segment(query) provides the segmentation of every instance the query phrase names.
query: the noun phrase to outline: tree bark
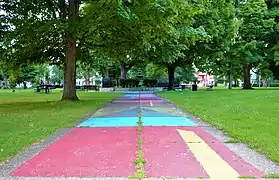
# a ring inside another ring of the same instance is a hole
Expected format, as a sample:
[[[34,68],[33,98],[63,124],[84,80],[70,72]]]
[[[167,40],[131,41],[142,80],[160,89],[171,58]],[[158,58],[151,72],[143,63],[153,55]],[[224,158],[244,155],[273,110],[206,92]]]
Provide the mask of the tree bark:
[[[24,89],[27,89],[27,85],[25,81],[23,81]]]
[[[109,72],[108,68],[105,68],[104,72],[104,76],[105,78],[109,78]]]
[[[262,87],[267,87],[267,81],[265,77],[262,77]]]
[[[127,68],[125,63],[123,62],[119,63],[121,64],[121,79],[122,79],[126,80],[127,78],[128,68]]]
[[[168,91],[173,90],[175,90],[174,86],[174,82],[175,78],[174,80],[175,67],[171,66],[168,66],[168,78],[169,80]]]
[[[79,100],[76,93],[76,66],[77,52],[76,41],[77,43],[76,36],[75,38],[76,33],[74,28],[70,27],[71,28],[67,30],[65,40],[65,53],[64,74],[64,86],[62,100],[67,100],[74,101]],[[68,16],[68,20],[70,21],[74,21],[78,18],[79,14],[79,1],[75,0],[69,0]]]
[[[70,100],[74,101],[78,100],[78,98],[76,92],[76,41],[74,37],[70,34],[69,33],[66,39],[67,44],[66,45],[65,59],[64,68],[64,86],[62,100]]]
[[[231,91],[232,87],[233,80],[232,77],[232,72],[231,67],[228,74],[229,75],[229,79],[227,80],[229,80],[229,84],[228,89],[230,89]]]
[[[251,85],[251,81],[250,78],[251,78],[249,65],[247,64],[243,64],[243,74],[244,80],[243,89],[253,89]]]
[[[4,89],[7,89],[8,84],[8,80],[6,74],[3,74],[4,82]]]
[[[234,87],[237,87],[237,80],[235,78],[234,83]]]

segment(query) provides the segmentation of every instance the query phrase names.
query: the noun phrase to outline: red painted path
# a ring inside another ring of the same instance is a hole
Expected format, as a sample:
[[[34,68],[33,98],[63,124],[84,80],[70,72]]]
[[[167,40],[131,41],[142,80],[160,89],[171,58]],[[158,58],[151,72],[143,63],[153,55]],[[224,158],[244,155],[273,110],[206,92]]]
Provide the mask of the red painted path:
[[[12,176],[43,177],[127,177],[135,172],[135,167],[133,162],[136,158],[136,152],[137,148],[136,144],[137,140],[137,129],[132,127],[133,128],[86,128],[74,129],[33,158],[22,165],[11,174]]]
[[[147,175],[150,177],[184,177],[191,178],[204,177],[208,177],[204,170],[197,161],[193,155],[189,150],[186,144],[181,137],[177,131],[177,129],[185,130],[194,132],[202,138],[214,151],[218,153],[220,157],[224,160],[235,170],[242,176],[248,176],[261,177],[265,174],[246,162],[240,157],[226,147],[225,145],[208,133],[203,129],[199,127],[183,127],[144,127],[142,133],[144,145],[143,148],[144,152],[144,156],[148,162],[146,166]]]

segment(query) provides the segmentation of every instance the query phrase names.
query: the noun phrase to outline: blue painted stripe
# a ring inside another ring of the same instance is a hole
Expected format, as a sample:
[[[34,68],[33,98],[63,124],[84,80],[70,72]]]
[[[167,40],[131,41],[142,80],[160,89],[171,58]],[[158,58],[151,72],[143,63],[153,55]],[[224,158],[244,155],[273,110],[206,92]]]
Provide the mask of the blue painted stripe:
[[[78,125],[78,127],[116,127],[137,126],[138,117],[116,117],[112,118],[90,118],[87,120]]]
[[[78,125],[78,127],[122,127],[137,126],[138,118],[139,117],[115,117],[113,118],[90,118],[87,120]],[[144,117],[142,118],[143,124],[143,126],[197,126],[196,124],[189,119],[184,117]]]
[[[143,124],[143,126],[197,126],[196,124],[189,119],[184,117],[144,117],[142,118]]]

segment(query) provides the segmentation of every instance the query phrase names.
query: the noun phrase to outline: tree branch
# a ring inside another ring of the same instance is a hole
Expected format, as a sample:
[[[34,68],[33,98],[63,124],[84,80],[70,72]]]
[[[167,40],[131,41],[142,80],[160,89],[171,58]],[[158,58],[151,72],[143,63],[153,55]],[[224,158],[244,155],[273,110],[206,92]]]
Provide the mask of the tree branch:
[[[85,41],[86,34],[90,31],[89,30],[88,28],[83,34],[80,40],[78,41],[80,41],[77,47],[78,50],[80,50],[80,48],[84,45]]]

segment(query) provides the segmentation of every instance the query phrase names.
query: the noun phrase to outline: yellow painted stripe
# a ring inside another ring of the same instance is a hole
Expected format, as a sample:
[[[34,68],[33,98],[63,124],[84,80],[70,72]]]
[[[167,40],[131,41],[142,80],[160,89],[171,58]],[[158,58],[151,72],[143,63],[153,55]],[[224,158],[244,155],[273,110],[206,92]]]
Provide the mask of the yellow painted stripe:
[[[182,130],[177,129],[179,130],[177,130],[184,140],[193,154],[200,163],[205,170],[208,175],[209,175],[210,179],[217,180],[237,180],[240,175],[225,161],[210,147],[194,132],[190,131]]]
[[[151,100],[150,101],[150,106],[153,106],[153,104]]]

